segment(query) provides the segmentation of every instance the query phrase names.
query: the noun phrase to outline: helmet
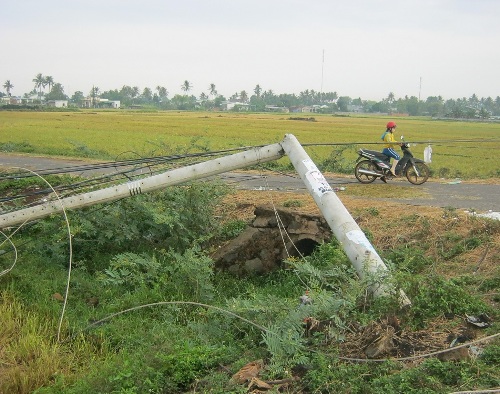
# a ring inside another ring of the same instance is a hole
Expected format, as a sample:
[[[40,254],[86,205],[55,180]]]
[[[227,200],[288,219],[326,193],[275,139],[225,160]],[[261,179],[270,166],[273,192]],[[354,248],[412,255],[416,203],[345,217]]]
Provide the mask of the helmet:
[[[395,128],[396,127],[396,123],[393,121],[391,121],[387,123],[387,129]]]

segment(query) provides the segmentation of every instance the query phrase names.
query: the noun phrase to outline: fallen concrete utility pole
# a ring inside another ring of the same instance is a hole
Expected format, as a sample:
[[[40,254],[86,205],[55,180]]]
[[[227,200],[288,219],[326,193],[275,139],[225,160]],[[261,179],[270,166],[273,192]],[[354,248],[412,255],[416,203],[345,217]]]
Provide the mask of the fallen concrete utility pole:
[[[386,295],[392,290],[387,283],[388,271],[382,260],[357,224],[298,141],[293,135],[287,134],[281,143],[266,146],[166,172],[161,174],[92,192],[65,198],[9,213],[0,215],[0,228],[9,227],[52,215],[66,209],[81,208],[115,200],[203,178],[281,158],[286,152],[328,223],[334,234],[361,278],[371,275],[377,283],[371,286],[371,290],[375,296]],[[410,301],[401,290],[400,299],[402,305],[411,305]]]
[[[75,196],[63,198],[58,201],[52,201],[31,207],[0,215],[0,228],[5,228],[52,215],[66,209],[81,208],[157,190],[170,186],[181,184],[189,181],[208,177],[241,168],[279,159],[284,155],[282,145],[275,144],[253,149],[239,153],[176,169],[150,177]]]
[[[376,251],[326,180],[295,137],[293,135],[287,134],[282,142],[283,147],[290,160],[312,196],[337,239],[361,278],[372,277],[375,283],[370,287],[375,296],[386,295],[392,290],[387,283],[388,271],[386,266]],[[403,291],[400,291],[399,298],[402,306],[410,306],[411,302]]]

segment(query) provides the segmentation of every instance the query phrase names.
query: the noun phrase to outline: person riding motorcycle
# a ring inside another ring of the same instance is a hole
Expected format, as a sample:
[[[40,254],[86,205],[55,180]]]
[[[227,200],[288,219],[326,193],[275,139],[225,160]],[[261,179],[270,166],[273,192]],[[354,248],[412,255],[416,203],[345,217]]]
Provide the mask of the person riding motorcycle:
[[[381,138],[386,144],[382,152],[384,154],[392,158],[393,158],[392,166],[390,171],[393,176],[396,176],[395,170],[400,158],[399,154],[392,148],[396,145],[400,145],[394,138],[393,133],[397,126],[395,122],[391,121],[386,124],[386,131],[382,134]]]

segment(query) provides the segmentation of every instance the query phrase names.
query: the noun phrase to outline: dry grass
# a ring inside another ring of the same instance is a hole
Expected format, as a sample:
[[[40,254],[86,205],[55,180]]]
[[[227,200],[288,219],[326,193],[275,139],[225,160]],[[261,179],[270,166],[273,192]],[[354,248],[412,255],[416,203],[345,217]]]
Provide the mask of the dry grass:
[[[500,225],[497,221],[473,217],[462,211],[436,207],[410,206],[406,204],[348,195],[340,191],[336,193],[361,228],[371,234],[373,244],[378,251],[386,251],[400,247],[421,247],[426,250],[426,255],[437,262],[432,268],[436,274],[449,278],[464,275],[479,275],[490,278],[500,275],[498,264],[500,257]],[[225,217],[230,220],[236,219],[245,220],[253,220],[255,207],[262,204],[270,204],[280,207],[286,206],[299,212],[320,215],[320,211],[311,195],[306,192],[289,192],[261,190],[242,190],[228,196],[225,201]],[[440,256],[456,246],[458,241],[476,237],[480,239],[482,235],[489,238],[488,242],[464,251],[454,258],[443,261]]]

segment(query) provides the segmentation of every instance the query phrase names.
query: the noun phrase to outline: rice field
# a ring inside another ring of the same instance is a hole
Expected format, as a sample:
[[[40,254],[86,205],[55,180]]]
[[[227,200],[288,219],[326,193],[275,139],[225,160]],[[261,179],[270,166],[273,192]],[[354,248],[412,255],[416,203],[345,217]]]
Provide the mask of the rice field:
[[[333,150],[341,150],[346,163],[355,163],[357,149],[362,146],[372,149],[382,149],[380,137],[389,118],[378,116],[338,116],[314,114],[249,114],[226,112],[177,112],[91,111],[61,112],[20,112],[2,111],[0,115],[0,152],[22,152],[31,154],[106,159],[159,155],[227,149],[245,146],[266,145],[281,141],[287,133],[294,134],[302,144],[333,144],[333,146],[306,147],[312,158],[320,162],[326,160]],[[404,135],[406,141],[418,143],[411,148],[416,157],[423,158],[423,150],[430,143],[433,150],[431,168],[434,176],[445,177],[484,178],[499,177],[500,165],[495,156],[500,146],[500,123],[489,123],[454,121],[439,121],[428,118],[405,117],[395,119],[398,125],[396,136]]]

